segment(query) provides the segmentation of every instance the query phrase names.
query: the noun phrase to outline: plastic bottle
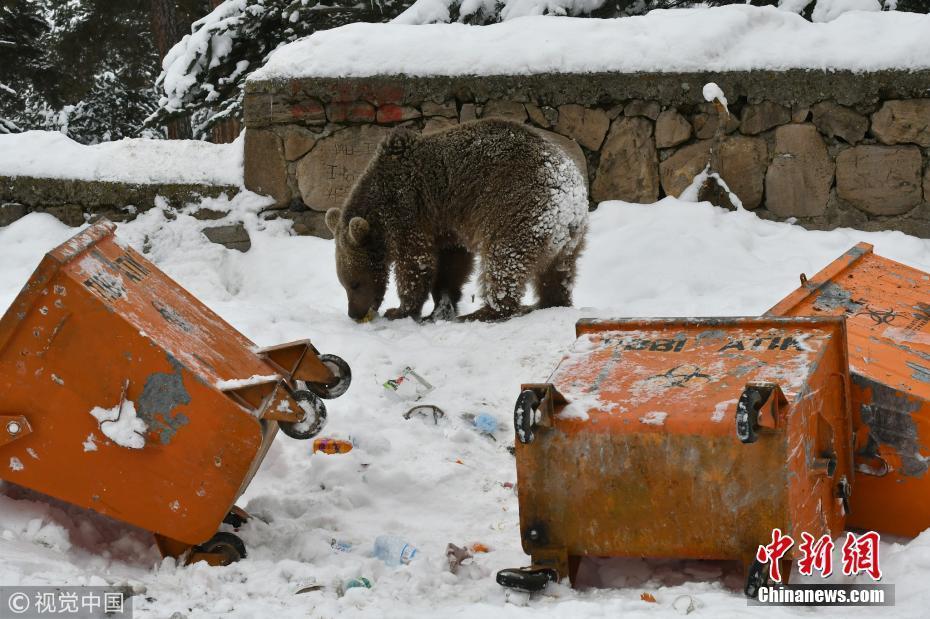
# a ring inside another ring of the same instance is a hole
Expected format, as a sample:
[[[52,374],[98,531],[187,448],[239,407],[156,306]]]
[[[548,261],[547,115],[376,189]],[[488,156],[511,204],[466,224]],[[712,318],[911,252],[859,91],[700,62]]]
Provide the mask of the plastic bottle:
[[[381,535],[376,538],[374,542],[374,549],[373,553],[375,557],[381,560],[388,566],[398,566],[409,563],[417,553],[417,549],[397,536]]]
[[[476,429],[482,433],[487,434],[493,434],[498,428],[498,422],[495,417],[488,413],[480,413],[474,417],[473,422]]]
[[[357,577],[359,578],[354,578],[344,583],[344,590],[355,588],[364,588],[371,589],[372,585],[369,579],[364,577]]]

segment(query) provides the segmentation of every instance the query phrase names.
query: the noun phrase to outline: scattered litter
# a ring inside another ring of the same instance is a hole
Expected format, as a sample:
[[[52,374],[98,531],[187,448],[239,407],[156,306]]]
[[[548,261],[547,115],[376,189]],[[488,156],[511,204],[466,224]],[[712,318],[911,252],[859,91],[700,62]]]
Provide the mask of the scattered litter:
[[[12,471],[17,472],[23,470],[24,466],[19,458],[11,457],[9,463],[9,467]]]
[[[477,542],[472,544],[469,548],[473,553],[486,553],[490,552],[491,548],[483,543]]]
[[[426,404],[427,405],[417,405],[412,407],[404,413],[403,417],[408,420],[414,417],[425,418],[427,419],[431,417],[433,420],[434,425],[438,425],[440,420],[441,419],[445,418],[445,412],[440,408],[438,406]]]
[[[451,543],[448,543],[446,551],[446,559],[447,557],[449,571],[453,574],[457,574],[462,562],[472,557],[473,555],[469,549],[463,548]]]
[[[470,423],[481,434],[495,440],[494,432],[498,431],[499,425],[497,418],[488,413],[483,412],[478,414],[466,413],[462,414],[461,418]]]
[[[336,454],[344,454],[350,452],[353,448],[353,443],[349,441],[345,440],[330,438],[318,438],[313,441],[312,449],[313,453]]]
[[[641,600],[645,602],[652,603],[657,603],[657,601],[653,594],[652,594],[648,592],[643,592],[640,597]]]
[[[325,587],[321,584],[317,583],[313,582],[315,583],[310,583],[302,587],[296,591],[296,594],[302,594],[320,590],[321,590]]]
[[[347,553],[351,551],[352,545],[350,542],[343,540],[332,539],[330,544],[333,549],[339,552]]]
[[[360,588],[371,589],[372,585],[371,581],[367,578],[363,577],[358,577],[347,581],[344,585],[343,589],[346,591],[353,588]]]
[[[386,535],[381,535],[375,539],[373,552],[374,556],[382,561],[389,566],[399,566],[403,564],[409,564],[417,553],[417,549],[400,538],[396,536]]]
[[[672,607],[681,614],[687,615],[695,610],[695,606],[694,599],[688,595],[681,595],[672,602]]]
[[[417,401],[427,394],[433,391],[434,387],[421,376],[414,371],[411,367],[407,366],[399,377],[387,380],[383,385],[387,391],[402,401]]]

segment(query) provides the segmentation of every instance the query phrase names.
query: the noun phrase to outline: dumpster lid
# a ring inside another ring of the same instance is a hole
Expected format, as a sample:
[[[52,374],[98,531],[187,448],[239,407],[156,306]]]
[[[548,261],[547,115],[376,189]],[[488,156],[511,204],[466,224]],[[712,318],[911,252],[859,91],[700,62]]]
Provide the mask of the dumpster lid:
[[[590,424],[593,432],[599,423],[605,432],[616,420],[635,425],[637,429],[702,434],[733,434],[732,425],[721,423],[735,407],[744,388],[749,382],[775,383],[790,400],[811,391],[809,378],[824,357],[828,346],[839,346],[845,360],[845,333],[843,317],[803,318],[748,317],[744,318],[688,318],[581,320],[576,324],[578,339],[549,380],[569,403],[556,413],[559,420]]]

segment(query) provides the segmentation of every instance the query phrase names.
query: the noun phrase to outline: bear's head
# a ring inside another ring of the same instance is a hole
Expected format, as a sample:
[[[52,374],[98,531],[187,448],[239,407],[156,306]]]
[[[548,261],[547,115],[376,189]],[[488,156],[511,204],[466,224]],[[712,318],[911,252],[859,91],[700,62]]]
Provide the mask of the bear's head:
[[[331,208],[326,212],[325,221],[335,238],[337,276],[348,297],[348,314],[352,319],[361,321],[371,317],[377,312],[383,300],[386,290],[388,278],[388,271],[383,244],[379,242],[369,223],[365,218],[356,216],[345,221],[340,208]]]

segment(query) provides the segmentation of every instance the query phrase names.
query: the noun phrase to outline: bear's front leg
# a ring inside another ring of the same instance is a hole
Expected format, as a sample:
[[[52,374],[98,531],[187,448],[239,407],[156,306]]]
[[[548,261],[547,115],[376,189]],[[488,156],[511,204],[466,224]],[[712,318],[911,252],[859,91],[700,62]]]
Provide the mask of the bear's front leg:
[[[384,314],[385,318],[392,320],[410,317],[420,320],[422,308],[426,301],[432,288],[436,276],[437,264],[437,258],[434,252],[426,248],[426,243],[422,242],[408,244],[406,252],[401,254],[395,262],[395,276],[400,303],[399,307],[386,310]]]

